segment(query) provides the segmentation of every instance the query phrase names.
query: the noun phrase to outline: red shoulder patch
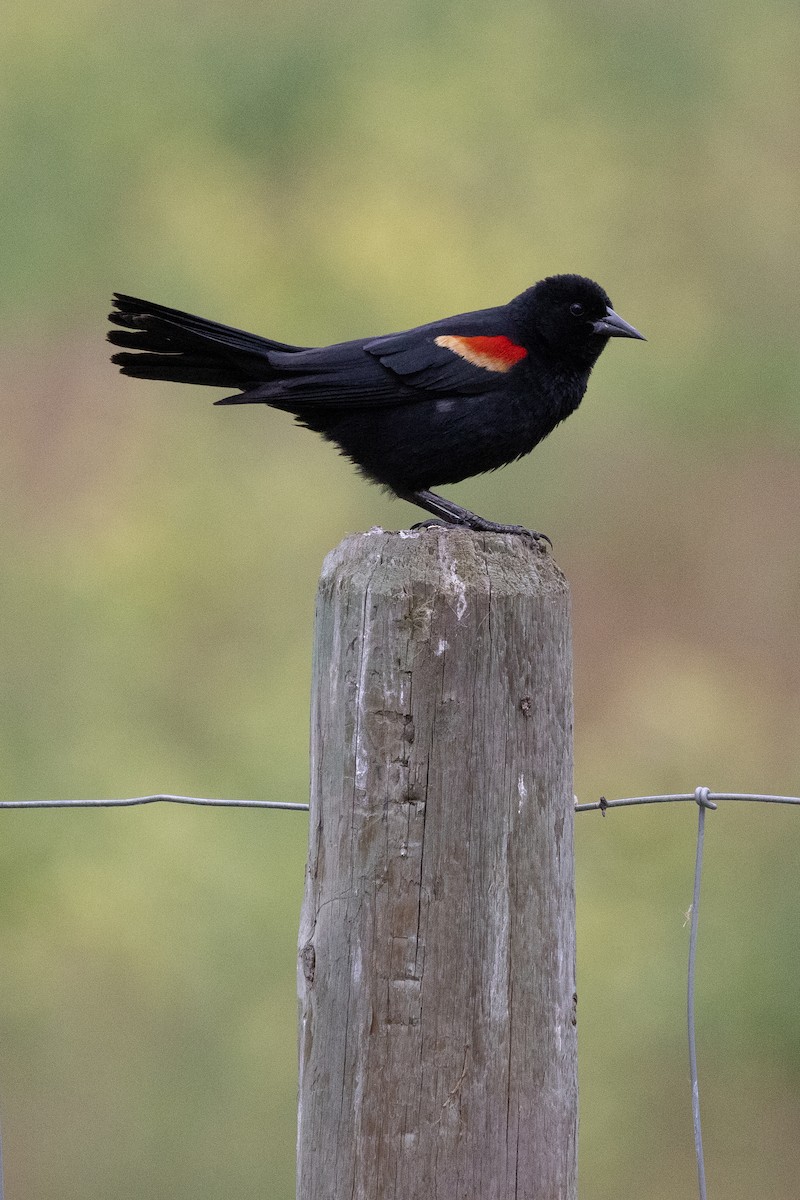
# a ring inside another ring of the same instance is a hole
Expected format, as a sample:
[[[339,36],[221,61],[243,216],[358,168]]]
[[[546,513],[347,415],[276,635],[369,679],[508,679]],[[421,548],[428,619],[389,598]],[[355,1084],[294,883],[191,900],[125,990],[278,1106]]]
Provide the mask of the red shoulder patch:
[[[442,335],[435,338],[436,344],[450,350],[468,362],[488,370],[503,373],[510,371],[515,364],[527,356],[527,350],[504,336],[476,336],[470,337],[454,335]]]

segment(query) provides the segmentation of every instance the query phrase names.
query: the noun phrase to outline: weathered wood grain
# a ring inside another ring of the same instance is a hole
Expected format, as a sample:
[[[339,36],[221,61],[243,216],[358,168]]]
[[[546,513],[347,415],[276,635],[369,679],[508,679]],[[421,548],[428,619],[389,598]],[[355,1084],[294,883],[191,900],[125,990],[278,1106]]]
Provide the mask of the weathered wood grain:
[[[577,1094],[575,1033],[571,649],[568,586],[549,554],[520,538],[435,528],[410,535],[377,532],[349,537],[326,559],[319,587],[315,642],[310,839],[299,953],[300,1053],[298,1200],[575,1200]]]

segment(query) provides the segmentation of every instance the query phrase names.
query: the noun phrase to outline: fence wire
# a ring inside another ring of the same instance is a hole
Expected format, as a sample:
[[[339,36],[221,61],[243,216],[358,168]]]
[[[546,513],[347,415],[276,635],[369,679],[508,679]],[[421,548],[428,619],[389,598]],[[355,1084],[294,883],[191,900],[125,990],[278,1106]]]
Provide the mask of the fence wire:
[[[697,1066],[695,1012],[695,973],[706,812],[716,810],[720,802],[738,802],[800,805],[800,797],[764,794],[712,792],[708,787],[697,787],[694,792],[632,797],[609,800],[602,796],[597,801],[580,804],[576,796],[574,802],[575,812],[601,811],[603,818],[610,809],[667,803],[695,803],[698,808],[698,821],[689,947],[687,993],[687,1017],[693,1127],[700,1200],[707,1200]],[[215,807],[275,809],[289,811],[309,811],[309,804],[263,800],[242,800],[218,798],[203,798],[169,794],[157,794],[128,798],[60,800],[56,799],[0,801],[0,810],[104,808],[129,807],[160,803]],[[0,1136],[0,1200],[4,1200],[2,1141]]]
[[[309,811],[309,804],[276,801],[237,799],[203,798],[169,794],[157,794],[147,796],[128,798],[59,800],[55,799],[0,801],[0,809],[38,809],[130,807],[158,803],[168,803],[212,807],[261,808],[296,811]]]
[[[800,805],[800,797],[766,794],[712,792],[708,787],[697,787],[693,793],[670,794],[623,798],[609,801],[604,796],[595,802],[580,804],[575,797],[575,812],[600,811],[604,817],[610,809],[643,805],[694,802],[698,807],[698,821],[690,931],[687,990],[687,1018],[693,1128],[700,1200],[707,1200],[706,1182],[701,1124],[696,1046],[695,993],[696,959],[706,812],[716,810],[720,802],[746,802]]]

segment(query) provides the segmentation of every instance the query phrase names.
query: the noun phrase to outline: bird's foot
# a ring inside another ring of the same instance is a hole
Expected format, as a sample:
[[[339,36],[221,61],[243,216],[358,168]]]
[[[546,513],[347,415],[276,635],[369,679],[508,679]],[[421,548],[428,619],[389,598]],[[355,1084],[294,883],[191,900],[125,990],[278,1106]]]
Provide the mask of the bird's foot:
[[[548,535],[519,525],[498,523],[492,522],[478,517],[474,522],[470,520],[458,521],[446,520],[439,518],[430,518],[414,524],[411,528],[415,531],[431,528],[439,528],[450,529],[467,528],[477,532],[488,532],[514,535],[527,537],[538,542],[545,542],[552,548],[552,542]]]
[[[438,526],[452,526],[466,528],[479,532],[489,532],[524,536],[538,542],[545,542],[552,547],[551,539],[546,535],[519,525],[497,523],[487,520],[455,503],[427,490],[412,492],[396,491],[398,496],[432,513],[433,517],[413,525],[414,530]]]
[[[552,549],[552,542],[548,535],[525,527],[520,525],[497,523],[478,517],[475,521],[469,520],[465,522],[468,527],[478,532],[488,532],[514,535],[527,537],[538,542],[546,542]]]

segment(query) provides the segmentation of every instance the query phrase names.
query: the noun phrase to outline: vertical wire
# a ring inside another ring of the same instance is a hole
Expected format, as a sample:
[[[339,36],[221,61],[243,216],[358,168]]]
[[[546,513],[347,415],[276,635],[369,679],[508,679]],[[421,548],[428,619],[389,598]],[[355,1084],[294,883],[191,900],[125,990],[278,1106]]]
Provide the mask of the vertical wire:
[[[700,1110],[695,1027],[695,970],[704,838],[704,830],[706,807],[710,807],[707,788],[698,788],[696,794],[698,809],[698,825],[689,950],[687,1008],[690,1071],[692,1092],[692,1114],[700,1200],[707,1200]]]

